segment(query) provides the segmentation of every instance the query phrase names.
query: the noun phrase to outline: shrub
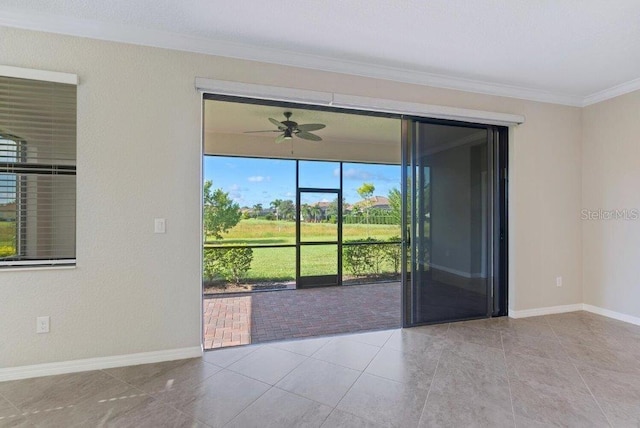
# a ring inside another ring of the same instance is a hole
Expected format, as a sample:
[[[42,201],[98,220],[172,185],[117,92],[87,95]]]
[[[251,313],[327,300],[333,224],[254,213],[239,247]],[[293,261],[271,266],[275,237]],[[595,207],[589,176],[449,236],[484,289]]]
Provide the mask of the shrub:
[[[376,275],[380,275],[392,266],[395,275],[400,274],[401,262],[401,248],[400,244],[389,244],[379,243],[373,238],[366,238],[368,239],[353,241],[345,241],[345,243],[356,242],[370,242],[369,244],[357,245],[345,245],[343,248],[343,261],[345,269],[351,274],[355,276]],[[399,241],[400,237],[393,237],[387,240],[391,242]]]
[[[4,246],[0,246],[0,257],[4,257],[11,256],[15,255],[16,251],[15,252],[15,247],[10,245],[6,245]]]
[[[213,279],[217,276],[222,276],[226,281],[231,282],[237,285],[246,277],[246,273],[250,270],[250,266],[253,259],[253,250],[250,248],[210,248],[205,250],[203,264],[203,276],[207,279]]]
[[[393,268],[394,274],[398,275],[400,273],[401,261],[401,244],[394,245],[392,244],[388,244],[386,245],[382,245],[382,252],[385,258],[388,262]],[[398,236],[388,239],[388,241],[400,241],[401,237]]]
[[[380,244],[370,244],[371,258],[373,271],[371,272],[377,275],[381,274],[383,270],[383,266],[386,260],[385,248],[388,245]],[[373,239],[369,238],[368,240],[376,241]]]
[[[375,264],[373,245],[345,245],[343,248],[343,262],[345,267],[352,275],[357,276],[364,275],[374,270]],[[364,242],[361,240],[352,241],[345,241],[345,243],[358,242]],[[371,238],[367,238],[366,242],[372,239]]]
[[[223,249],[217,248],[205,248],[203,256],[203,275],[204,279],[209,280],[213,280],[217,276],[219,276],[219,263],[222,253]]]

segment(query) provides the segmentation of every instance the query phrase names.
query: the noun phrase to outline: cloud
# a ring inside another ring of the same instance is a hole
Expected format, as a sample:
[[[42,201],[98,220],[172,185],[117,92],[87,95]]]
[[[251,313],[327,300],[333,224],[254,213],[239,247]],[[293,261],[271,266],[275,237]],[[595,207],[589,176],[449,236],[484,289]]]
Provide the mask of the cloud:
[[[369,172],[364,170],[354,168],[351,168],[343,170],[343,179],[348,180],[369,181],[373,181],[375,180],[385,182],[399,182],[401,178],[391,178],[386,176],[382,174],[377,174]],[[334,176],[339,176],[339,169],[334,169]]]
[[[246,179],[250,182],[257,182],[270,181],[271,178],[268,176],[251,176]]]
[[[351,169],[344,170],[343,173],[343,178],[349,180],[369,180],[373,178],[375,178],[374,175],[368,172],[361,170],[360,170],[353,168],[349,168]]]
[[[237,202],[240,203],[244,202],[245,198],[243,196],[242,192],[248,189],[244,188],[237,184],[233,184],[226,189],[226,190],[231,198],[232,199]]]

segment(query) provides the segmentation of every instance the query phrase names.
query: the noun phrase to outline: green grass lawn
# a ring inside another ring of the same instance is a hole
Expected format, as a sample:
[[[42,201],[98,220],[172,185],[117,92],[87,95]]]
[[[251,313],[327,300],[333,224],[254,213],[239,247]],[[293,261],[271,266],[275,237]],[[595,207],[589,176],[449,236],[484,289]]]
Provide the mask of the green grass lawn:
[[[15,253],[15,237],[16,229],[15,222],[11,221],[12,222],[0,221],[0,257],[4,257],[16,254]]]
[[[224,235],[222,240],[217,241],[209,236],[206,244],[235,244],[258,245],[281,244],[295,244],[295,221],[278,221],[258,219],[245,219]],[[343,224],[343,241],[365,239],[369,237],[379,240],[385,241],[391,238],[400,236],[400,226],[394,225]],[[301,240],[306,241],[320,241],[337,240],[337,225],[326,223],[303,223],[301,227]]]
[[[262,245],[295,244],[295,223],[290,221],[274,221],[258,219],[245,219],[224,235],[222,240],[208,240],[206,246],[217,245]],[[272,281],[286,281],[295,279],[295,268],[296,248],[254,248],[251,268],[247,275],[247,282]],[[301,268],[303,276],[312,275],[337,274],[337,249],[335,245],[306,246],[301,249]],[[343,240],[365,240],[368,236],[383,242],[400,236],[400,227],[393,225],[379,225],[345,224],[343,228]],[[302,223],[301,237],[305,241],[323,241],[336,240],[336,225],[324,223]],[[382,268],[383,272],[393,272],[393,266],[388,263],[383,263]],[[345,268],[344,273],[349,274]]]

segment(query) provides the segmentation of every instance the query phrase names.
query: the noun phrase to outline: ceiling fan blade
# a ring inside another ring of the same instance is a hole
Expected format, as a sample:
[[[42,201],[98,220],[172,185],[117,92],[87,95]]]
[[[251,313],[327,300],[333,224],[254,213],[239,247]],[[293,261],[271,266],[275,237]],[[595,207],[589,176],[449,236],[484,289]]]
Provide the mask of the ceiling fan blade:
[[[245,131],[242,133],[255,133],[272,132],[283,132],[280,130],[261,130],[259,131]]]
[[[316,135],[309,132],[304,131],[300,131],[295,133],[296,136],[300,138],[312,141],[322,141],[322,138]]]
[[[296,127],[301,131],[306,131],[306,132],[319,130],[324,128],[327,126],[323,124],[303,124]]]
[[[279,136],[275,139],[275,143],[278,144],[279,144],[285,141],[285,134],[283,134]]]
[[[282,131],[286,130],[287,128],[287,126],[273,118],[268,118],[269,121],[276,126]]]

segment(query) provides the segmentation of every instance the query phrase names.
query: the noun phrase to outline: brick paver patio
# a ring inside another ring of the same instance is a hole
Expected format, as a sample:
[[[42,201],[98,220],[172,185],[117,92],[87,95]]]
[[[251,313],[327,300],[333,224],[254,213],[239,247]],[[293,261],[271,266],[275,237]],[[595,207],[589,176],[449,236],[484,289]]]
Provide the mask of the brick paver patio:
[[[396,282],[293,290],[275,291],[205,297],[204,306],[205,334],[205,349],[296,338],[371,330],[397,328],[401,326],[401,297],[400,284]]]

